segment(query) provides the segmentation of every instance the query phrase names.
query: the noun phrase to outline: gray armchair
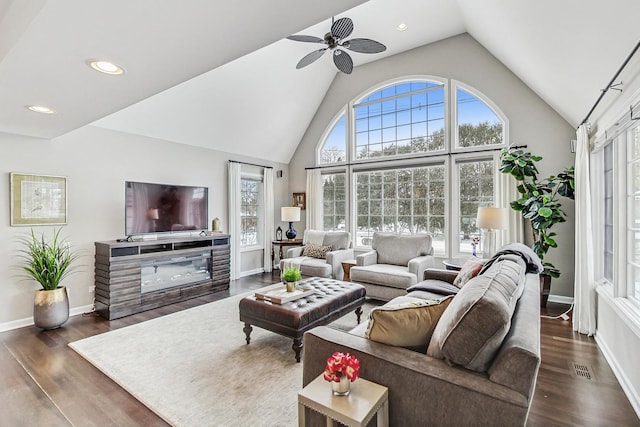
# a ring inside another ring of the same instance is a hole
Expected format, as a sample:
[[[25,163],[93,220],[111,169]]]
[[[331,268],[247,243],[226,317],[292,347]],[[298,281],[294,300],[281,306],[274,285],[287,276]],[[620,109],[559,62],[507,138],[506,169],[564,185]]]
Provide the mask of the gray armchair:
[[[310,277],[320,277],[333,278],[342,281],[344,273],[342,267],[342,262],[350,259],[354,259],[354,252],[351,246],[350,233],[345,231],[335,231],[335,232],[311,230],[305,230],[303,240],[303,246],[290,248],[285,252],[285,259],[280,261],[280,267],[281,271],[288,267],[294,266],[300,269],[302,275]],[[318,258],[310,256],[305,256],[305,249],[311,244],[322,246],[331,246],[331,250],[322,258]]]
[[[425,269],[429,268],[434,266],[432,239],[429,234],[402,235],[391,233],[376,232],[373,236],[372,251],[356,256],[356,266],[352,267],[350,271],[351,281],[362,284],[366,289],[367,297],[388,301],[398,296],[406,294],[406,289],[422,280]]]

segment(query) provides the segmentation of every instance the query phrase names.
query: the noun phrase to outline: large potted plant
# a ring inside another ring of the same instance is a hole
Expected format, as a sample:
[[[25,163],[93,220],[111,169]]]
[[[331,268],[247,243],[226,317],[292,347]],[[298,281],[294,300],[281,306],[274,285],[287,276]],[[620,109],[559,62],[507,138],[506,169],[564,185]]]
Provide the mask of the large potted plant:
[[[550,248],[557,248],[557,243],[554,238],[557,234],[550,230],[556,223],[566,222],[566,213],[562,210],[561,197],[574,200],[574,167],[565,168],[561,173],[540,180],[538,176],[539,172],[536,165],[542,158],[520,148],[508,147],[501,151],[501,159],[500,172],[512,175],[518,181],[517,190],[520,194],[520,198],[510,203],[511,209],[521,212],[522,216],[529,221],[533,235],[533,250],[543,262],[544,269],[541,275],[541,285],[543,289],[542,305],[545,306],[549,291],[551,278],[556,278],[560,277],[560,272],[552,263],[543,261]]]
[[[20,239],[23,247],[20,251],[22,262],[21,267],[26,277],[39,283],[42,287],[35,292],[33,317],[35,326],[45,329],[54,329],[59,327],[67,321],[69,316],[69,305],[67,288],[61,285],[61,281],[74,271],[74,262],[79,257],[79,253],[71,250],[69,243],[60,237],[60,229],[54,231],[51,241],[45,240],[44,232],[39,238],[32,229],[30,234]]]

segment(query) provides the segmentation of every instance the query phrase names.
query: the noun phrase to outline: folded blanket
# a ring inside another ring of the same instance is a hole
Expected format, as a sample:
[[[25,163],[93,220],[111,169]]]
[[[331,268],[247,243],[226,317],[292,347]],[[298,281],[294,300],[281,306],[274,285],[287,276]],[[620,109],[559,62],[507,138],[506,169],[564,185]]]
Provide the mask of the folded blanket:
[[[488,260],[484,265],[479,274],[480,275],[490,268],[491,265],[503,255],[510,254],[520,256],[526,264],[526,273],[541,273],[544,268],[540,259],[534,251],[529,247],[521,243],[510,243],[505,245]]]

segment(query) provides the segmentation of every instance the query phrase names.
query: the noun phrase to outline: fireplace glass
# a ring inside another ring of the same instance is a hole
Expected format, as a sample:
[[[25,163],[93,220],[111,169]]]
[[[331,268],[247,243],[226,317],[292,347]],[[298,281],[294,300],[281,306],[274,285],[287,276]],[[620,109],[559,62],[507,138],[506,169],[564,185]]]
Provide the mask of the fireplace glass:
[[[170,288],[176,286],[180,286],[197,283],[211,278],[211,252],[205,252],[187,256],[165,258],[161,258],[143,261],[141,265],[141,292],[145,293]]]

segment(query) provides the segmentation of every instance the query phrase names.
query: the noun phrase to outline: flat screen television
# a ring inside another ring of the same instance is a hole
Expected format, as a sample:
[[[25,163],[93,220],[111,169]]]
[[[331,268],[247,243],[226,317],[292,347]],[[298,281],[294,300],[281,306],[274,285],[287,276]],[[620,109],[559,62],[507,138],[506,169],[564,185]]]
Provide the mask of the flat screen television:
[[[200,186],[189,186],[125,181],[125,229],[126,235],[133,235],[155,233],[175,232],[193,230],[206,230],[208,226],[208,188]]]

